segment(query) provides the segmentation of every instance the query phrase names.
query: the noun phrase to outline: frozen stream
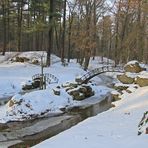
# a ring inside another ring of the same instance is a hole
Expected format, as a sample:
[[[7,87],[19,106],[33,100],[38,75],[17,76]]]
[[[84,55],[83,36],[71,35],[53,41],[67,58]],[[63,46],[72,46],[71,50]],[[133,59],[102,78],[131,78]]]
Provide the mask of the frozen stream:
[[[52,116],[54,117],[49,117],[38,119],[22,122],[11,122],[4,125],[0,125],[1,132],[0,133],[0,148],[10,147],[11,148],[18,148],[23,147],[32,146],[40,142],[57,134],[75,125],[85,119],[91,116],[93,116],[110,108],[111,106],[111,97],[110,93],[109,93],[104,96],[100,96],[102,97],[98,99],[94,98],[94,100],[92,97],[90,102],[85,103],[85,100],[81,105],[77,106],[74,106],[70,107],[66,110],[64,114],[58,115]]]

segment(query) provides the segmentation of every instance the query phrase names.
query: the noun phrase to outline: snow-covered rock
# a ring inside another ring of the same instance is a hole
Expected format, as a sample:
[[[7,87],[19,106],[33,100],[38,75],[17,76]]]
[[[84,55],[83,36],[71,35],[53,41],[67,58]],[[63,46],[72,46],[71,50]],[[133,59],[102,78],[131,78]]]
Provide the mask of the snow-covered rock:
[[[131,84],[135,83],[142,87],[144,86],[148,86],[148,72],[146,71],[142,71],[147,69],[144,69],[146,68],[141,67],[138,61],[131,61],[127,63],[124,67],[124,68],[126,72],[123,74],[117,75],[118,80],[122,83],[125,84]]]
[[[118,80],[124,84],[130,84],[134,83],[134,78],[130,77],[128,75],[127,76],[125,72],[124,74],[118,75],[117,76]]]
[[[35,117],[39,117],[44,115],[57,112],[61,112],[60,109],[61,108],[65,107],[66,105],[70,105],[72,100],[70,98],[67,93],[67,97],[65,92],[63,95],[61,96],[54,95],[53,91],[51,90],[38,90],[40,91],[36,91],[28,93],[27,93],[24,95],[20,95],[18,94],[13,97],[12,98],[7,104],[7,117],[12,117],[11,120],[19,120],[30,119]]]
[[[144,67],[141,67],[138,61],[134,60],[135,61],[131,61],[127,63],[124,67],[124,70],[127,72],[138,73],[146,69],[142,68]]]
[[[136,80],[136,84],[137,84],[142,87],[147,86],[148,86],[148,72],[144,71],[146,72],[142,72],[137,76]]]
[[[136,79],[136,84],[137,84],[142,87],[147,86],[148,86],[148,78],[140,77],[138,76]]]
[[[121,95],[120,97],[121,94],[117,91],[115,90],[111,92],[112,97],[112,101],[116,101],[121,100]]]
[[[68,94],[72,96],[74,100],[80,100],[78,101],[83,100],[94,95],[94,91],[91,86],[90,84],[77,85],[76,87],[71,87],[74,85],[71,84],[67,87],[69,88],[65,88],[68,93]]]

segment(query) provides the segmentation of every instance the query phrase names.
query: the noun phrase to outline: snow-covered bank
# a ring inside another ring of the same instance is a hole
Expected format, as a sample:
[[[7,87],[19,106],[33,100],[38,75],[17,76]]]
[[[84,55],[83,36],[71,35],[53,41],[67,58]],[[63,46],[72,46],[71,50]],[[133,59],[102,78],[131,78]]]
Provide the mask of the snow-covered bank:
[[[112,147],[116,148],[120,147],[121,148],[136,148],[143,147],[143,148],[148,146],[147,139],[147,135],[143,135],[139,136],[137,135],[138,131],[138,127],[139,121],[144,112],[147,110],[148,102],[148,87],[144,87],[138,89],[134,92],[130,94],[126,93],[122,96],[122,100],[119,101],[115,103],[116,107],[109,110],[94,117],[90,118],[86,120],[74,127],[50,139],[45,141],[40,144],[33,147],[34,148],[42,148],[42,147],[46,148],[50,147],[55,148],[63,147],[67,148],[69,147],[73,148],[77,147],[86,148],[97,148],[99,147],[104,148],[108,148]]]

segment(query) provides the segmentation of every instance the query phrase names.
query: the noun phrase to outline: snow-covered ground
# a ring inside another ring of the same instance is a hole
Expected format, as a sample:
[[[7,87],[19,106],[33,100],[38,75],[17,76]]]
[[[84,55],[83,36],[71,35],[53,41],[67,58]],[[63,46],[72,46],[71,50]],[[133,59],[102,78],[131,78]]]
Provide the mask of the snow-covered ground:
[[[36,74],[41,73],[41,68],[39,65],[35,65],[29,64],[30,62],[21,63],[17,62],[11,62],[11,59],[15,57],[16,55],[20,57],[25,57],[31,59],[36,59],[39,61],[41,61],[41,57],[42,55],[45,62],[45,60],[46,54],[43,52],[27,52],[19,53],[15,52],[11,53],[7,52],[9,53],[6,53],[6,56],[0,56],[0,83],[0,99],[5,98],[9,96],[12,96],[21,91],[21,83],[28,80],[31,80],[33,75]],[[48,68],[44,68],[44,73],[50,73],[54,75],[59,79],[59,83],[61,84],[61,83],[69,81],[73,81],[75,78],[76,77],[83,75],[85,73],[86,73],[80,66],[79,64],[76,64],[76,60],[71,60],[71,62],[68,66],[62,67],[64,66],[61,66],[60,58],[54,55],[52,55],[51,58],[51,63],[52,65]],[[96,57],[95,60],[91,60],[89,67],[89,69],[97,68],[101,66],[102,66],[101,59],[102,58]],[[104,82],[98,77],[93,79],[98,83],[102,84]],[[106,64],[107,60],[108,59],[104,58],[105,63],[102,64]],[[113,61],[109,60],[110,63],[113,63]]]
[[[79,102],[73,100],[71,96],[66,93],[64,89],[61,89],[61,95],[59,96],[54,95],[53,89],[58,86],[67,82],[74,82],[75,78],[82,75],[86,73],[81,67],[80,65],[76,63],[76,60],[71,60],[71,63],[68,64],[68,66],[62,66],[59,58],[54,55],[51,56],[52,61],[52,65],[50,67],[44,68],[44,73],[49,73],[56,76],[59,80],[58,84],[52,84],[48,85],[46,90],[39,91],[39,90],[27,93],[23,95],[17,94],[22,91],[21,86],[22,82],[32,79],[32,76],[36,74],[41,73],[41,67],[38,65],[34,65],[27,62],[23,63],[17,62],[12,62],[11,58],[14,58],[14,52],[13,55],[7,53],[6,55],[10,55],[5,57],[0,57],[1,61],[4,61],[0,65],[0,99],[4,99],[10,96],[13,96],[12,100],[4,106],[0,106],[0,123],[4,123],[9,121],[30,119],[33,115],[34,119],[36,116],[45,115],[48,113],[60,112],[60,108],[67,106],[79,104]],[[25,57],[31,59],[35,58],[40,61],[41,56],[45,53],[42,52],[24,52],[16,55],[20,57]],[[96,98],[101,98],[98,96],[104,95],[110,90],[106,87],[96,86],[91,86],[95,94]],[[99,58],[95,59],[97,60],[91,62],[91,68],[103,65],[99,63]],[[97,78],[95,78],[96,82],[101,82],[101,80],[98,76]]]
[[[137,136],[138,132],[138,125],[143,114],[147,110],[148,102],[148,87],[144,87],[136,89],[131,88],[132,93],[130,94],[125,91],[122,96],[122,100],[115,103],[116,107],[109,110],[94,117],[90,118],[86,120],[74,127],[34,147],[37,148],[44,148],[48,147],[57,148],[62,147],[69,148],[67,147],[98,148],[121,147],[131,148],[148,147],[147,139],[146,135]],[[31,80],[33,75],[36,74],[41,73],[41,67],[38,65],[34,65],[29,62],[21,63],[12,62],[8,60],[12,58],[19,53],[12,53],[14,54],[7,53],[5,57],[0,56],[0,99],[4,99],[10,96],[15,96],[12,98],[12,102],[4,106],[0,106],[0,122],[4,123],[10,120],[16,120],[22,118],[22,114],[24,116],[30,114],[41,114],[47,111],[55,112],[59,112],[60,108],[64,107],[68,105],[75,105],[80,103],[76,101],[73,101],[71,97],[66,93],[64,89],[61,89],[61,95],[57,96],[53,95],[52,89],[63,84],[67,82],[73,82],[75,78],[80,76],[86,73],[75,60],[71,60],[67,67],[62,66],[59,58],[53,55],[52,56],[52,64],[49,68],[44,68],[44,73],[50,73],[56,76],[59,80],[58,84],[51,84],[47,86],[47,90],[37,91],[31,92],[24,95],[17,95],[21,90],[21,83],[28,80]],[[96,77],[92,80],[99,85],[105,84],[112,81],[112,77],[116,77],[114,73],[106,74],[110,76],[109,78],[104,77],[106,76]],[[19,56],[26,57],[32,59],[38,59],[40,62],[43,52],[27,52],[19,54]],[[110,91],[108,87],[102,86],[96,86],[92,86],[94,92],[96,96],[103,95]],[[97,68],[102,66],[100,58],[99,57],[94,60],[95,61],[91,60],[90,64],[89,69]],[[141,77],[147,77],[147,73],[140,73]],[[13,105],[14,103],[18,104],[22,103],[22,106]],[[88,101],[92,100],[88,97]],[[108,62],[113,63],[113,60]]]
[[[139,147],[143,148],[147,148],[148,146],[147,137],[148,139],[147,135],[144,135],[138,136],[138,125],[142,116],[145,111],[147,111],[148,103],[148,87],[144,87],[136,90],[132,93],[130,94],[126,93],[122,96],[122,100],[119,101],[115,103],[116,107],[109,110],[94,117],[92,117],[80,123],[76,126],[68,130],[61,133],[56,136],[49,139],[33,147],[34,148],[50,148],[48,147],[57,148],[61,147],[68,148],[73,148],[77,147],[84,148],[139,148]]]
[[[21,90],[21,83],[28,80],[31,80],[33,75],[36,74],[41,73],[41,67],[37,65],[33,65],[28,63],[18,63],[14,62],[14,63],[6,61],[0,64],[0,98],[4,98],[8,96],[12,96]],[[46,68],[44,68],[44,73],[50,73],[54,75],[58,78],[59,78],[59,83],[63,83],[64,82],[74,80],[74,79],[77,75],[81,75],[85,73],[80,67],[79,65],[72,62],[73,63],[70,63],[68,67],[63,67],[59,61],[59,58],[53,55],[52,56],[52,63],[56,63],[51,66],[52,67]],[[33,55],[39,59],[40,61],[40,55],[42,55],[42,52],[41,52],[34,54],[31,52],[26,52],[28,53],[23,53],[20,55],[18,56],[23,56],[21,57],[27,56],[27,58],[34,58]],[[4,61],[1,59],[8,59],[1,56],[0,57],[0,61]],[[34,55],[38,54],[37,55],[37,56]]]

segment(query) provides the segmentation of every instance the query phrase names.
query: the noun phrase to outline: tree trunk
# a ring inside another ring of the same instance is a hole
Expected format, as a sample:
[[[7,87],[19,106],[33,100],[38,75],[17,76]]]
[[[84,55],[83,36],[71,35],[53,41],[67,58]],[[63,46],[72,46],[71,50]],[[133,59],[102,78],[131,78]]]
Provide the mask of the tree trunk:
[[[96,37],[97,39],[96,30],[96,21],[97,23],[96,14],[96,0],[94,0],[94,11],[93,9],[94,13],[93,11],[94,18],[93,22],[94,21],[93,23],[94,27],[94,33],[93,31],[94,35],[93,36],[95,45],[96,43]],[[93,49],[93,61],[95,59],[96,53],[96,44],[95,47]]]
[[[49,38],[48,43],[47,58],[47,64],[46,62],[47,66],[50,66],[51,62],[50,63],[51,58],[50,60],[51,53],[53,46],[53,23],[54,19],[53,21],[54,6],[54,0],[50,0],[50,8],[49,21],[50,21],[49,24],[50,24],[48,34],[48,40]]]
[[[6,29],[6,4],[4,1],[2,5],[3,15],[3,29],[4,27],[3,32],[3,36],[4,34],[3,39],[3,48],[2,55],[5,55],[6,49],[6,32],[7,34]]]
[[[18,2],[18,7],[17,5],[18,9],[17,12],[18,10],[18,18],[17,16],[18,22],[18,40],[17,49],[19,53],[21,51],[21,47],[22,33],[22,18],[23,4],[23,0],[20,1],[22,2]]]
[[[64,0],[64,6],[63,19],[63,26],[62,39],[62,43],[61,48],[62,46],[61,55],[61,62],[64,63],[64,59],[65,49],[65,36],[66,22],[66,1],[68,0]]]
[[[68,32],[68,54],[67,55],[68,57],[67,58],[68,58],[68,64],[70,62],[71,54],[70,53],[71,52],[71,32],[72,30],[71,29],[72,29],[72,19],[73,19],[73,16],[71,16],[71,20],[69,20],[69,32]],[[70,19],[70,14],[69,14],[69,19]],[[69,12],[70,13],[70,12]]]

